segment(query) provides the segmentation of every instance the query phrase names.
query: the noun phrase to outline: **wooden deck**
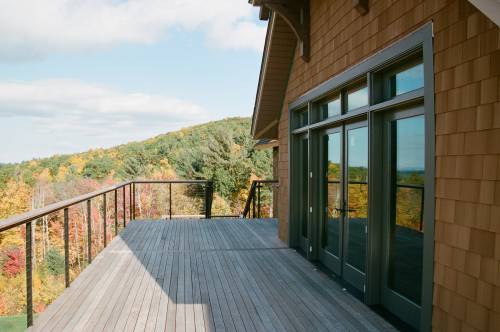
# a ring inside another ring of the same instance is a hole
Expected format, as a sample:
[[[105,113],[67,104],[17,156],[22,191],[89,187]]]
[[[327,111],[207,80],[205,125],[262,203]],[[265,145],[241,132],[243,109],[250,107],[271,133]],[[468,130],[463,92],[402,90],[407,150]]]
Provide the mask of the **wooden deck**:
[[[288,249],[277,237],[277,223],[272,220],[226,220],[194,221],[179,220],[175,221],[131,222],[121,236],[117,237],[48,309],[36,318],[32,330],[41,331],[267,331],[384,331],[393,330],[392,326],[346,292],[292,249]]]

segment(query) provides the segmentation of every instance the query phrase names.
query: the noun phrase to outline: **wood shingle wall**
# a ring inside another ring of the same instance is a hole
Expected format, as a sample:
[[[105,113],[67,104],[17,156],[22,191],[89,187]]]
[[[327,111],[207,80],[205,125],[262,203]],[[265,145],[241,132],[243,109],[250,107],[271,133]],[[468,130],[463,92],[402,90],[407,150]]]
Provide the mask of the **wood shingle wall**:
[[[430,21],[434,22],[436,141],[436,231],[433,326],[436,331],[500,331],[500,37],[499,28],[465,0],[409,1],[372,0],[368,14],[361,17],[350,1],[330,0],[311,0],[311,59],[309,63],[302,61],[296,52],[290,75],[279,127],[280,237],[286,241],[288,232],[288,104],[310,89],[352,66]]]

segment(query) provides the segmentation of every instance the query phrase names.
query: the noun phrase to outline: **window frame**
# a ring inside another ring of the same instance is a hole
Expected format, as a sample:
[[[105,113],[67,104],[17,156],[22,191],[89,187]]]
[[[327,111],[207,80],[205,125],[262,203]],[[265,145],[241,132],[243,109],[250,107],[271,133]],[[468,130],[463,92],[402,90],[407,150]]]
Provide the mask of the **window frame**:
[[[389,101],[397,97],[406,95],[408,93],[422,89],[422,87],[405,92],[400,94],[396,94],[392,95],[392,86],[391,77],[424,63],[423,62],[423,57],[420,51],[416,53],[402,59],[398,62],[389,67],[382,70],[380,79],[383,81],[381,85],[382,91],[379,92],[379,98],[378,103]],[[376,75],[378,74],[374,73]]]

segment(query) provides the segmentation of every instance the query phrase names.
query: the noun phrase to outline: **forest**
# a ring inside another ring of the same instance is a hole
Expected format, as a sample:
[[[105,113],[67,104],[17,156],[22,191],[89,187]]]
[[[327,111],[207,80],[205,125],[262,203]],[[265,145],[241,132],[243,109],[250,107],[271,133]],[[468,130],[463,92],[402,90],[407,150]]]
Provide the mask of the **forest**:
[[[254,149],[255,142],[250,135],[251,120],[247,118],[229,118],[161,135],[141,142],[134,142],[107,149],[97,149],[70,155],[61,155],[14,164],[0,164],[0,219],[38,208],[127,180],[136,179],[166,180],[181,179],[212,179],[214,186],[214,197],[212,213],[217,215],[240,214],[246,201],[251,181],[255,179],[272,179],[271,151]],[[32,223],[33,243],[33,261],[34,313],[41,313],[64,289],[64,250],[62,213],[54,213]],[[25,273],[25,240],[26,228],[22,226],[0,233],[0,329],[24,329],[26,306]],[[87,263],[86,244],[88,240],[86,227],[87,211],[85,204],[79,204],[69,209],[70,275],[73,280],[84,268]],[[103,247],[103,239],[110,241],[121,228],[115,230],[112,197],[107,200],[108,219],[103,221],[104,200],[98,199],[92,200],[92,251],[97,254]],[[165,216],[165,191],[154,185],[142,185],[137,188],[139,215],[145,218],[161,218]],[[188,186],[177,186],[173,191],[177,198],[173,208],[179,214],[197,214],[201,201]],[[121,193],[118,198],[120,207],[124,203],[128,211],[129,197],[123,203]],[[119,221],[124,217],[121,209],[118,213]],[[102,228],[105,222],[108,227],[105,235]]]

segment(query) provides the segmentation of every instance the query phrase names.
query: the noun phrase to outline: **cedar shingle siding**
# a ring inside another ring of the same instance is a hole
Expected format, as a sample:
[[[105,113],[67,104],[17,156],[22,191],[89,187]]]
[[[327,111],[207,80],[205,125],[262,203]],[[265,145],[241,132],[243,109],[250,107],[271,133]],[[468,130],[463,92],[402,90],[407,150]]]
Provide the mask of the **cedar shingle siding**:
[[[350,1],[310,0],[311,26],[311,55],[309,63],[304,62],[296,52],[291,70],[279,124],[279,162],[280,198],[279,203],[280,237],[286,241],[288,232],[288,112],[287,105],[312,88],[352,66],[430,21],[434,22],[434,35],[436,138],[436,176],[435,257],[433,327],[437,331],[497,331],[500,327],[500,86],[500,29],[466,0],[446,1],[373,0],[367,15],[361,17]]]

